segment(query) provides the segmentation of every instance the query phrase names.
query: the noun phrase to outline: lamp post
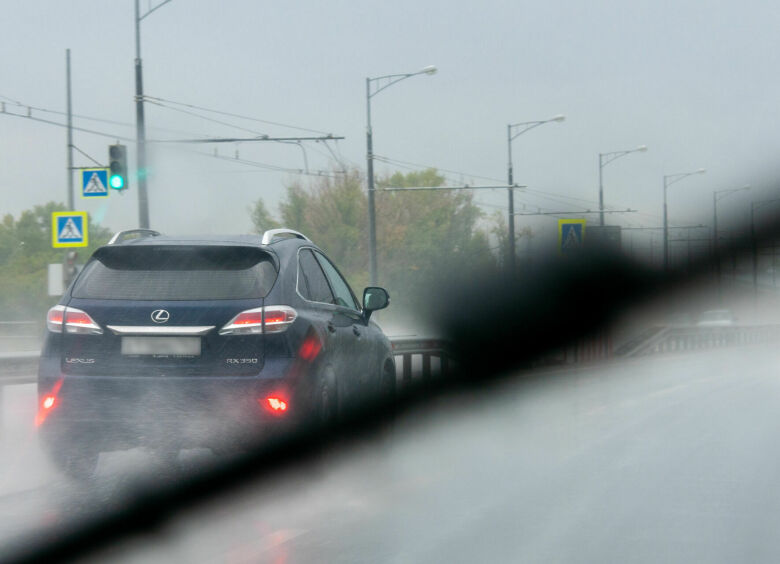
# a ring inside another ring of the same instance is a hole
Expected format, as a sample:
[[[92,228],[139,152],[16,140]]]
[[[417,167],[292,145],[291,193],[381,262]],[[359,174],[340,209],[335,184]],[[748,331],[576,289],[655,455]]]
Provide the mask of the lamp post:
[[[371,285],[377,285],[376,221],[375,208],[375,191],[373,167],[373,138],[371,122],[371,98],[392,85],[411,77],[419,75],[433,75],[438,71],[434,65],[429,65],[416,72],[411,73],[395,74],[366,78],[367,138],[367,171],[369,226],[369,264]],[[372,85],[374,88],[372,93]]]
[[[754,297],[757,298],[758,292],[758,255],[757,242],[754,217],[755,211],[770,204],[780,201],[780,198],[776,198],[768,200],[751,202],[750,217],[750,226],[752,255],[752,271],[753,279]],[[772,268],[774,269],[774,252]]]
[[[599,153],[599,200],[600,220],[600,225],[604,227],[604,220],[603,181],[603,169],[606,165],[619,158],[635,152],[647,152],[647,145],[641,145],[634,149],[610,152],[606,153]]]
[[[135,100],[136,104],[137,164],[138,197],[139,209],[139,228],[149,228],[149,210],[146,175],[146,150],[145,125],[143,99],[142,66],[140,40],[140,24],[142,20],[171,0],[163,0],[154,7],[149,9],[145,14],[141,15],[139,5],[139,0],[135,0],[135,49],[136,53],[135,62]]]
[[[713,192],[713,255],[715,260],[717,281],[718,285],[719,295],[722,299],[721,280],[721,262],[718,253],[718,237],[717,214],[717,202],[734,193],[750,189],[750,185],[746,185],[739,188],[726,189]]]
[[[669,267],[669,241],[668,224],[667,201],[667,190],[669,186],[686,178],[693,175],[706,173],[706,169],[701,168],[696,171],[666,175],[663,178],[663,223],[664,229],[663,233],[664,241],[664,261],[663,266],[665,272]]]
[[[515,267],[515,240],[514,217],[514,192],[512,149],[512,141],[522,134],[532,129],[547,123],[554,122],[562,122],[566,119],[564,115],[560,114],[545,120],[524,122],[507,125],[508,167],[508,200],[509,208],[508,212],[509,244],[507,270],[510,274],[514,273]]]

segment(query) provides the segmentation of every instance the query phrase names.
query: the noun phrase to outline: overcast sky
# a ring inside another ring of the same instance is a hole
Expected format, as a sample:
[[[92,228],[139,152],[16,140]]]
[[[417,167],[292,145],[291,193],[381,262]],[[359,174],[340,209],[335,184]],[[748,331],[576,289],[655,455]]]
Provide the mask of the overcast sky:
[[[371,100],[376,153],[392,159],[453,170],[449,180],[488,184],[506,180],[506,124],[566,114],[566,122],[543,125],[514,141],[515,180],[535,191],[518,195],[519,207],[553,210],[598,207],[598,153],[648,145],[648,152],[628,155],[603,169],[607,206],[638,208],[642,213],[609,216],[611,224],[659,226],[663,175],[705,168],[708,172],[676,184],[669,192],[670,216],[678,224],[711,223],[712,190],[752,184],[755,190],[723,202],[744,219],[750,196],[759,198],[778,147],[780,11],[776,2],[599,1],[595,2],[526,1],[302,1],[294,2],[173,0],[141,22],[145,94],[165,100],[166,107],[147,105],[148,138],[155,140],[206,136],[307,135],[311,132],[204,112],[170,102],[184,103],[347,137],[332,147],[348,165],[365,167],[365,77],[414,71],[433,63],[440,70],[435,76],[418,76],[393,86]],[[106,137],[75,131],[74,145],[100,162],[107,160],[107,146],[117,138],[134,138],[133,0],[3,1],[0,22],[0,94],[8,112],[27,114],[11,101],[60,112],[65,109],[65,48],[71,48],[74,113],[129,125],[75,119],[75,125],[110,135]],[[213,153],[214,146],[153,145],[150,149],[149,199],[152,226],[169,233],[246,232],[252,227],[246,209],[261,195],[274,209],[286,182],[309,178],[190,153]],[[0,213],[14,213],[51,200],[66,201],[66,129],[0,113]],[[292,170],[304,169],[302,150],[294,145],[249,143],[218,146],[218,153]],[[115,194],[104,203],[75,200],[113,230],[137,226],[137,191],[134,183],[121,198]],[[306,151],[311,172],[332,166],[323,144],[307,144]],[[479,193],[477,200],[495,206],[506,206],[505,190]],[[529,222],[540,230],[554,230],[555,219],[518,220],[518,226]],[[237,125],[243,130],[201,119],[173,107]],[[63,122],[64,116],[32,110],[32,116]],[[76,153],[76,166],[90,166],[88,158]],[[401,168],[378,163],[377,173]],[[143,12],[160,2],[141,1]]]

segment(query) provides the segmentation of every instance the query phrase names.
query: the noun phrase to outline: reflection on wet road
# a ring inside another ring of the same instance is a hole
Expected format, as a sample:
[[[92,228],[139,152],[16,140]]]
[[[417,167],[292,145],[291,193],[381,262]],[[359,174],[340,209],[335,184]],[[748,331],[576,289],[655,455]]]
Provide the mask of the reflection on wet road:
[[[335,451],[304,468],[246,490],[190,514],[166,528],[166,534],[123,554],[129,561],[168,558],[182,561],[279,562],[486,561],[550,562],[779,561],[780,540],[775,533],[780,519],[780,456],[776,447],[780,429],[780,379],[775,351],[747,348],[619,363],[573,371],[550,372],[535,381],[506,384],[488,398],[464,397],[442,400],[402,420],[378,438]],[[37,448],[28,409],[34,408],[34,387],[21,386],[5,394],[3,440],[7,460],[3,466],[0,517],[3,537],[61,518],[88,496],[81,496],[56,474]],[[97,487],[109,504],[138,464],[149,463],[141,452],[117,453],[101,459]]]

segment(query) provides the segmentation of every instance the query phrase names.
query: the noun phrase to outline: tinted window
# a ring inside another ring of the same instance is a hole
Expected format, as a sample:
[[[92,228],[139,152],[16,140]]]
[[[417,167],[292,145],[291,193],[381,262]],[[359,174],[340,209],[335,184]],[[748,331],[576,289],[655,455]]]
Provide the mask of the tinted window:
[[[79,277],[73,290],[73,296],[78,298],[141,300],[183,300],[248,299],[265,297],[277,278],[277,272],[269,256],[259,249],[239,247],[147,246],[125,248],[121,247],[99,249]]]
[[[299,252],[299,265],[298,288],[299,293],[306,299],[311,301],[327,303],[334,303],[333,295],[323,272],[311,251],[304,249]]]
[[[339,305],[353,309],[359,309],[358,305],[347,283],[328,259],[318,252],[317,257],[330,283],[336,298],[335,303]]]

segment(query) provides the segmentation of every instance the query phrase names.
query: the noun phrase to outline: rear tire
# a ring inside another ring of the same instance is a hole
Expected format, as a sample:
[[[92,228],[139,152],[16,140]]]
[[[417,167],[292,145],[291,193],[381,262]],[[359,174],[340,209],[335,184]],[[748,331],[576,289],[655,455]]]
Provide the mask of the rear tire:
[[[386,361],[383,367],[380,386],[380,401],[389,408],[394,403],[397,391],[397,386],[395,368],[392,362]]]
[[[330,427],[337,420],[338,408],[338,401],[336,387],[327,374],[323,374],[317,387],[314,400],[315,406],[314,421],[319,427],[324,428]]]

